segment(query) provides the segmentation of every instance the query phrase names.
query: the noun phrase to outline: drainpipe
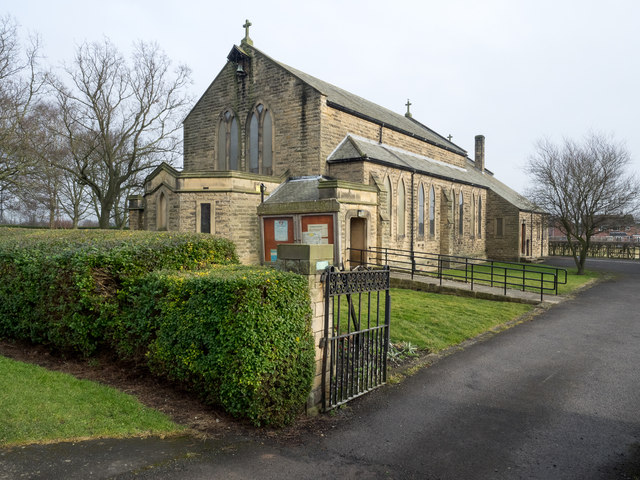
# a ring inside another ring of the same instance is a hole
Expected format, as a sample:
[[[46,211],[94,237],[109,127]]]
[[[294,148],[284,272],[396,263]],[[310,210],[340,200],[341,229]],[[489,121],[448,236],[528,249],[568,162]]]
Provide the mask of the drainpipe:
[[[533,231],[533,224],[534,220],[533,216],[533,212],[531,212],[530,217],[531,217],[530,236],[531,240],[530,241],[530,254],[532,258],[533,256],[533,238],[534,240]]]

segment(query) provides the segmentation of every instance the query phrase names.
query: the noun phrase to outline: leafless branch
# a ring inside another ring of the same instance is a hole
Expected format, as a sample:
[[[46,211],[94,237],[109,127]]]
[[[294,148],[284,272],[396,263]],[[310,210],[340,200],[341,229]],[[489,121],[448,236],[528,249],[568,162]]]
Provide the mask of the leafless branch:
[[[607,216],[635,211],[638,205],[638,196],[640,192],[640,182],[636,176],[628,172],[628,167],[631,160],[630,155],[624,144],[602,134],[591,133],[580,143],[570,139],[565,139],[558,145],[545,138],[537,142],[535,154],[530,158],[527,169],[534,186],[528,192],[530,197],[535,203],[544,208],[555,218],[561,231],[565,234],[573,252],[578,271],[582,273],[591,238],[597,231],[602,222]]]

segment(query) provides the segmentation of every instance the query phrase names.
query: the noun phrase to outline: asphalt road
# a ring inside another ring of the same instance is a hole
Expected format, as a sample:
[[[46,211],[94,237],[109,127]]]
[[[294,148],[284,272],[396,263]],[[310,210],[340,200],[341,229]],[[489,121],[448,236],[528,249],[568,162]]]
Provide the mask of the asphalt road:
[[[621,273],[613,280],[602,283],[520,325],[471,346],[445,358],[396,385],[387,386],[351,403],[343,420],[327,433],[304,436],[298,444],[288,445],[259,438],[243,437],[204,442],[193,439],[104,441],[31,447],[0,452],[0,478],[95,478],[268,479],[275,478],[522,479],[640,479],[640,262],[592,261],[588,267]]]

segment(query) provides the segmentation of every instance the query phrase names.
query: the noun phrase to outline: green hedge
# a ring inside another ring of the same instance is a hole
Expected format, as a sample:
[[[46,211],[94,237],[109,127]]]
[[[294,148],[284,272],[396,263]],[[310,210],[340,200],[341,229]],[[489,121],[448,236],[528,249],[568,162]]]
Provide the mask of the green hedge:
[[[315,351],[310,326],[311,313],[307,280],[301,276],[268,269],[238,266],[233,243],[206,235],[147,232],[22,230],[2,228],[0,237],[0,337],[10,337],[48,345],[57,350],[90,355],[103,348],[116,352],[120,357],[146,364],[154,374],[173,380],[200,394],[205,402],[220,405],[235,416],[248,418],[256,425],[282,425],[291,421],[304,405],[310,389],[315,366]]]
[[[0,337],[10,337],[49,345],[58,350],[89,355],[104,344],[107,328],[117,313],[119,297],[125,296],[132,281],[156,269],[192,270],[219,264],[238,263],[234,245],[229,241],[207,235],[194,234],[97,230],[93,231],[55,230],[34,230],[14,228],[2,228],[0,235]]]
[[[186,273],[157,272],[141,279],[130,295],[127,312],[114,335],[118,350],[125,355],[132,355],[140,360],[143,354],[152,372],[184,384],[201,394],[205,402],[222,405],[231,415],[248,418],[256,425],[282,425],[291,421],[304,405],[310,389],[314,370],[315,351],[310,326],[311,314],[307,281],[301,276],[268,269],[241,267],[215,267],[206,272]]]

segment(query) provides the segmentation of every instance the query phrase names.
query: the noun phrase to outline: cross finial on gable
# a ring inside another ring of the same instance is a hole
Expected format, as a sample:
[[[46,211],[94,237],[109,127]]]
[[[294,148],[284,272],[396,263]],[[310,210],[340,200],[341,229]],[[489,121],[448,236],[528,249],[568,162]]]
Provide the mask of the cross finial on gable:
[[[251,25],[252,27],[252,23],[247,19],[242,27],[245,28],[245,37],[242,41],[242,43],[247,43],[245,44],[253,45],[253,41],[250,39],[249,34],[249,29]]]
[[[412,114],[410,112],[410,106],[412,105],[408,98],[406,105],[407,107],[407,113],[406,111],[405,116],[411,118],[412,116]]]
[[[448,138],[449,142],[451,142],[452,138],[453,138],[451,134],[449,134],[447,138]]]

